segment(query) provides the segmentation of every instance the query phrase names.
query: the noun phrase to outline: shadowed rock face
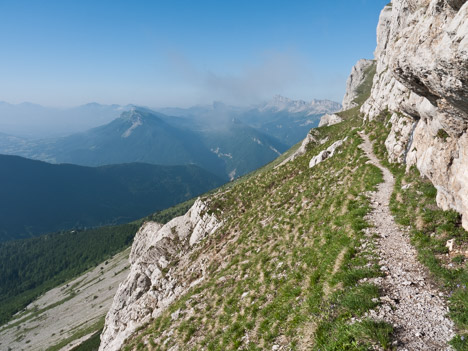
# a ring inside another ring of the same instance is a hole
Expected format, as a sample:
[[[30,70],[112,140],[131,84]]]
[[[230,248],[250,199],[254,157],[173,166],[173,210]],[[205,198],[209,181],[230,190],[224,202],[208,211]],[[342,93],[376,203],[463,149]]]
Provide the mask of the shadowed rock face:
[[[371,96],[360,109],[370,120],[387,110],[392,114],[392,131],[386,142],[390,160],[394,162],[406,162],[408,166],[416,165],[422,174],[430,179],[438,190],[437,202],[444,209],[454,209],[463,214],[463,226],[468,230],[468,24],[468,3],[464,0],[394,0],[390,6],[386,6],[381,14],[377,31],[378,43],[376,51],[377,71],[373,84]]]
[[[459,10],[466,1],[467,0],[447,0],[447,3],[455,10]]]

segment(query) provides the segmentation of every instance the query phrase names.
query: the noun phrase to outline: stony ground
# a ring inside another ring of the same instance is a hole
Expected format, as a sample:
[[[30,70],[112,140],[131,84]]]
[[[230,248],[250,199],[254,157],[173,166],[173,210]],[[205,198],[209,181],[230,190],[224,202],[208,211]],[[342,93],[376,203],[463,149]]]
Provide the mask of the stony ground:
[[[17,314],[13,320],[6,325],[0,328],[0,351],[15,350],[45,350],[62,342],[63,348],[57,347],[63,350],[69,349],[93,334],[97,329],[102,328],[102,321],[109,308],[119,284],[128,274],[128,262],[129,248],[109,260],[72,281],[49,291],[27,307],[26,312]]]
[[[376,282],[383,289],[382,305],[367,314],[371,317],[391,323],[395,328],[395,344],[398,350],[416,351],[421,350],[451,350],[447,343],[454,335],[453,324],[446,316],[448,310],[443,294],[431,282],[426,270],[417,259],[417,253],[410,243],[407,233],[395,223],[389,208],[390,199],[394,186],[394,179],[389,170],[382,166],[372,150],[372,145],[366,135],[362,134],[364,141],[361,147],[366,153],[371,163],[380,168],[384,176],[384,182],[380,184],[376,192],[370,193],[373,209],[367,219],[375,226],[369,230],[369,234],[377,234],[376,240],[380,261],[381,268],[385,275],[383,278],[378,278]]]

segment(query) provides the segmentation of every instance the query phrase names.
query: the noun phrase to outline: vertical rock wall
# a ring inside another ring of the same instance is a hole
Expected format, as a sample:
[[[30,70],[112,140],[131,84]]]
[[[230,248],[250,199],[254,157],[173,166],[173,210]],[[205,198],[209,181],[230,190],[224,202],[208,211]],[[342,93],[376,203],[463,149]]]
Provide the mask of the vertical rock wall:
[[[359,88],[362,85],[366,78],[368,69],[374,64],[374,60],[360,59],[352,69],[351,73],[347,80],[346,92],[342,102],[342,111],[347,110],[357,106],[359,104],[355,101],[358,97],[360,95]]]
[[[430,179],[438,190],[437,203],[444,209],[454,209],[463,215],[463,225],[468,230],[468,23],[468,3],[464,0],[394,0],[382,10],[377,31],[377,47],[375,54],[377,69],[370,98],[366,101],[360,110],[367,118],[372,119],[383,113],[392,113],[392,130],[386,142],[391,162],[406,162],[408,166],[416,165],[422,174]]]

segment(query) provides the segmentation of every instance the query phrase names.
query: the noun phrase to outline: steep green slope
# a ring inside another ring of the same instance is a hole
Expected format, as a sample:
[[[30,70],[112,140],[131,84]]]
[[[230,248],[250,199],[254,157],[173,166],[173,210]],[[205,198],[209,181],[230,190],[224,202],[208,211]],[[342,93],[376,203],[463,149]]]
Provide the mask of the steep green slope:
[[[373,249],[372,238],[365,237],[363,230],[369,225],[364,218],[370,209],[366,192],[374,189],[382,180],[381,170],[369,164],[362,150],[358,148],[361,140],[357,133],[362,124],[358,108],[340,113],[345,122],[329,127],[320,128],[313,132],[314,142],[308,145],[306,154],[281,166],[277,166],[300,145],[295,146],[287,153],[265,167],[224,186],[204,198],[211,212],[223,221],[223,225],[216,233],[199,244],[191,255],[193,260],[204,257],[207,275],[202,283],[177,300],[164,312],[127,341],[126,350],[168,350],[176,346],[180,350],[269,350],[287,346],[293,350],[366,350],[377,345],[384,348],[390,348],[391,326],[364,318],[364,313],[378,305],[379,289],[367,280],[381,275]],[[338,140],[345,141],[333,156],[311,169],[308,164],[311,158]],[[187,277],[188,284],[200,277],[195,272]],[[369,95],[369,87],[360,93],[364,97]]]
[[[465,252],[468,245],[468,234],[461,226],[459,215],[452,211],[442,211],[436,207],[434,187],[413,168],[406,172],[403,166],[391,165],[387,162],[384,143],[390,128],[388,116],[364,124],[358,107],[340,113],[343,123],[311,132],[315,141],[308,145],[306,154],[280,167],[276,167],[285,156],[263,168],[221,188],[203,199],[209,204],[209,208],[224,224],[216,233],[201,243],[190,256],[193,261],[202,256],[207,269],[205,280],[179,299],[157,318],[153,320],[126,342],[125,350],[168,350],[174,347],[180,350],[273,350],[286,348],[292,350],[351,350],[392,349],[392,326],[366,319],[365,313],[380,304],[380,291],[370,278],[382,276],[373,238],[364,235],[364,229],[370,225],[365,219],[370,209],[367,193],[383,180],[380,170],[367,162],[367,158],[358,146],[362,142],[357,131],[365,129],[375,142],[375,152],[392,171],[397,181],[390,205],[396,221],[409,228],[420,259],[432,272],[432,279],[449,295],[450,317],[457,323],[459,335],[451,342],[457,350],[467,350],[468,306],[467,302],[468,268]],[[338,140],[345,141],[334,155],[313,168],[308,168],[310,159]],[[368,99],[374,68],[366,72],[369,76],[360,88],[357,103]],[[450,253],[445,245],[448,239],[455,239],[456,249]],[[201,277],[194,273],[185,279],[190,283]]]
[[[184,166],[161,166],[138,163],[106,166],[95,168],[67,164],[55,165],[14,156],[0,155],[0,205],[0,241],[23,238],[54,231],[123,223],[140,218],[158,210],[164,209],[205,192],[222,184],[222,179],[194,165]]]
[[[224,221],[223,227],[201,244],[192,255],[195,259],[201,253],[208,258],[208,279],[180,299],[129,342],[126,349],[166,350],[176,345],[185,350],[236,350],[240,348],[250,350],[271,349],[276,345],[287,345],[294,349],[369,349],[373,344],[388,348],[391,326],[360,318],[368,310],[376,306],[379,293],[377,286],[361,281],[380,274],[371,249],[372,243],[365,238],[362,230],[368,226],[363,217],[369,210],[368,198],[363,193],[373,189],[381,180],[381,173],[377,168],[366,163],[366,158],[358,147],[361,141],[356,129],[363,122],[355,113],[343,123],[316,131],[315,139],[328,141],[311,144],[306,155],[277,168],[269,167],[207,198],[211,211]],[[346,141],[333,157],[309,170],[308,164],[310,159],[332,143],[347,137]],[[172,318],[171,314],[179,310],[179,318]],[[187,278],[189,282],[198,278],[193,276]],[[362,242],[368,242],[366,248],[362,248]]]
[[[181,204],[153,214],[146,218],[131,223],[80,231],[70,231],[44,235],[39,237],[0,243],[0,296],[0,325],[8,321],[12,315],[22,309],[40,295],[56,286],[74,278],[131,245],[133,238],[139,227],[146,219],[166,224],[171,219],[184,213],[190,208],[194,200],[190,200]]]

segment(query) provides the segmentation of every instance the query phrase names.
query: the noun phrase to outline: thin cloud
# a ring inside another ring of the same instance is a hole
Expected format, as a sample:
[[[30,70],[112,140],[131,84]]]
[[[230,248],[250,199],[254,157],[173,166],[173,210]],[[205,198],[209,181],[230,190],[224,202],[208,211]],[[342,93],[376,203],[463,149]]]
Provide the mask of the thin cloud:
[[[312,74],[305,61],[295,54],[274,52],[263,53],[257,60],[256,64],[243,65],[237,68],[237,74],[223,74],[210,70],[199,69],[181,54],[172,53],[169,58],[171,74],[185,86],[192,86],[193,90],[197,91],[201,99],[209,101],[219,100],[228,103],[246,105],[270,98],[273,94],[286,93],[289,89],[306,84],[311,84]]]

